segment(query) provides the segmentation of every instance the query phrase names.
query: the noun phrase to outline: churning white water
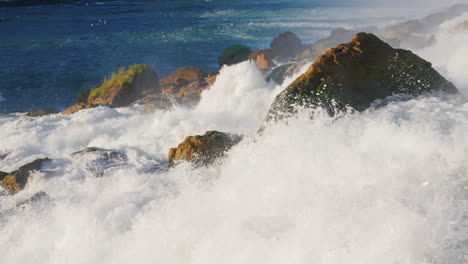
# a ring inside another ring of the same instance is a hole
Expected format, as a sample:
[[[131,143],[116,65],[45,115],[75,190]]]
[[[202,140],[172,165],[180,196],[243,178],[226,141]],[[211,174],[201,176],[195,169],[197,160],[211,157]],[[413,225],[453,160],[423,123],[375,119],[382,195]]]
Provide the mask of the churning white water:
[[[0,152],[9,154],[0,163],[0,170],[9,171],[33,159],[46,156],[54,160],[46,174],[37,173],[24,191],[12,196],[0,196],[0,256],[1,263],[238,263],[342,263],[455,264],[468,262],[468,103],[463,96],[427,96],[402,100],[397,97],[386,107],[334,118],[319,113],[310,121],[306,109],[287,123],[270,124],[261,138],[255,133],[275,95],[291,82],[293,77],[281,87],[268,83],[252,63],[246,63],[224,68],[214,86],[203,94],[201,103],[195,108],[142,114],[139,107],[115,109],[101,108],[85,110],[68,117],[61,114],[37,118],[15,115],[0,115]],[[246,139],[233,149],[222,163],[208,168],[192,169],[187,163],[167,171],[163,169],[168,149],[175,146],[188,135],[200,134],[212,129],[243,134]],[[459,54],[467,54],[466,36],[441,32],[443,38],[433,47],[417,52],[433,63],[467,95],[466,63]],[[104,177],[94,177],[93,168],[101,166],[91,157],[80,159],[71,157],[71,153],[88,146],[107,148],[126,153],[128,160],[104,168]],[[36,203],[15,206],[41,190],[49,196]]]

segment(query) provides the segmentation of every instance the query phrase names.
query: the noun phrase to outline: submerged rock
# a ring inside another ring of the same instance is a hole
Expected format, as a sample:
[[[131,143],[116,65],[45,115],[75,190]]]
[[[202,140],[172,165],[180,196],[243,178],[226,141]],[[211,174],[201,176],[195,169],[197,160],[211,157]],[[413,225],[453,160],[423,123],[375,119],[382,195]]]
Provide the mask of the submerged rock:
[[[104,171],[111,168],[122,166],[127,164],[128,157],[123,153],[111,150],[93,147],[88,147],[82,150],[72,153],[72,156],[76,161],[84,163],[85,169],[92,173],[95,177],[100,177],[104,175]]]
[[[44,164],[50,161],[47,157],[43,159],[38,159],[32,162],[22,166],[17,170],[6,175],[3,179],[1,183],[4,189],[8,191],[9,193],[14,194],[18,192],[24,188],[33,172],[41,170]]]
[[[215,131],[208,131],[204,135],[190,136],[186,137],[184,141],[177,146],[179,147],[170,149],[168,159],[171,166],[176,164],[181,161],[188,161],[198,167],[201,166],[207,166],[213,163],[217,159],[223,156],[226,151],[230,150],[233,146],[237,144],[242,140],[242,136]]]
[[[155,71],[150,66],[142,64],[130,66],[127,71],[124,67],[120,68],[118,73],[115,73],[99,87],[90,89],[89,92],[83,92],[77,99],[77,104],[72,106],[64,111],[64,114],[70,114],[82,109],[98,106],[120,107],[127,106],[151,94],[157,94],[161,92],[159,84],[159,78]]]
[[[39,117],[43,116],[50,115],[58,113],[59,112],[53,109],[44,109],[42,110],[29,110],[26,114],[26,116],[33,117]]]
[[[300,38],[293,32],[289,31],[282,33],[273,39],[270,45],[272,52],[277,56],[281,58],[285,58],[294,57],[301,51],[302,47],[302,42]]]
[[[220,56],[218,58],[218,63],[220,66],[227,65],[231,65],[239,63],[243,61],[247,60],[252,51],[249,47],[242,45],[238,44],[230,47],[224,50]]]
[[[449,93],[458,93],[456,87],[441,76],[437,71],[432,68],[430,63],[407,50],[393,48],[372,34],[360,33],[355,35],[352,41],[329,50],[315,61],[305,74],[304,74],[277,96],[269,111],[266,121],[282,119],[294,113],[296,105],[309,107],[322,106],[332,115],[337,110],[344,110],[347,106],[359,111],[367,109],[375,99],[381,99],[396,94],[419,95],[436,91],[441,91]]]

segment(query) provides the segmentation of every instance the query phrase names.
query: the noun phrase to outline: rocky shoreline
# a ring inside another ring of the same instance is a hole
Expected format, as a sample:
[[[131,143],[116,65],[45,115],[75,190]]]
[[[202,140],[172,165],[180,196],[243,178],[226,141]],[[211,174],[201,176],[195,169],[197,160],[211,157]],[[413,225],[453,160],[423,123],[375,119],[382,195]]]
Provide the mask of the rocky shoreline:
[[[375,28],[364,28],[352,30],[342,28],[333,30],[329,37],[312,44],[304,44],[300,38],[292,32],[284,32],[272,40],[270,48],[252,51],[248,46],[236,45],[228,48],[218,57],[218,62],[221,67],[247,61],[254,63],[267,80],[271,80],[280,85],[285,79],[297,73],[302,66],[312,64],[304,75],[298,78],[278,95],[271,106],[263,124],[259,124],[259,137],[266,128],[266,124],[289,118],[297,112],[297,107],[323,107],[331,116],[351,108],[354,111],[363,111],[371,107],[373,102],[397,94],[416,96],[434,93],[458,94],[457,88],[434,69],[431,64],[408,50],[432,45],[436,41],[433,30],[438,25],[468,11],[468,5],[457,5],[443,12],[435,13],[418,20],[412,20],[381,29]],[[113,107],[124,107],[136,104],[144,106],[144,111],[169,110],[175,106],[194,107],[200,100],[202,93],[210,88],[216,81],[219,71],[207,74],[195,66],[183,67],[162,79],[149,65],[139,64],[121,68],[106,79],[101,86],[91,88],[77,95],[75,104],[62,111],[63,115],[71,115],[81,110],[100,106]],[[193,167],[208,166],[221,159],[233,147],[242,141],[243,136],[231,134],[227,132],[210,131],[203,135],[189,136],[175,148],[169,149],[167,170],[185,161],[191,163]],[[38,171],[44,171],[44,167],[50,160],[46,158],[33,161],[10,173],[0,172],[0,185],[12,195],[25,188],[31,176]],[[127,160],[125,154],[114,151],[90,147],[71,154],[74,159],[90,153],[97,155],[106,166],[113,166]],[[26,115],[33,118],[57,113],[51,109],[29,111]],[[466,31],[466,21],[453,28],[453,32]],[[102,176],[102,171],[97,170],[95,176]]]

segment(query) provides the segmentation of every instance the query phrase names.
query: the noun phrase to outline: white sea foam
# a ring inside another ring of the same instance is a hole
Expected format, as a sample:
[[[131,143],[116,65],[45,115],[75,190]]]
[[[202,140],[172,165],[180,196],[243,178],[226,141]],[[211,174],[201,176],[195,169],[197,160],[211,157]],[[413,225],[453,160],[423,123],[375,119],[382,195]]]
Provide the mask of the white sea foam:
[[[202,100],[196,108],[141,114],[139,107],[115,109],[99,108],[81,111],[71,116],[55,115],[37,118],[15,115],[0,115],[0,151],[12,152],[0,163],[0,170],[9,171],[30,160],[44,155],[54,159],[47,174],[36,174],[25,190],[14,196],[0,197],[0,254],[3,263],[280,263],[409,263],[413,264],[444,263],[459,264],[468,262],[467,183],[468,141],[465,134],[468,129],[468,104],[462,96],[435,97],[427,96],[405,101],[396,101],[385,107],[347,115],[337,119],[318,114],[311,121],[305,111],[286,123],[271,124],[261,137],[254,135],[271,101],[282,88],[266,82],[253,64],[246,63],[224,68],[213,87],[202,94]],[[187,135],[199,134],[212,129],[245,134],[245,140],[231,151],[222,164],[193,171],[187,163],[170,170],[150,170],[165,162],[168,148],[176,145]],[[462,74],[465,64],[455,58],[466,51],[463,45],[449,46],[464,36],[442,32],[448,39],[418,53],[428,58],[466,94],[466,81]],[[119,165],[106,170],[102,178],[97,178],[85,169],[88,160],[72,160],[69,154],[87,146],[110,148],[123,152],[128,156],[128,166]],[[51,198],[17,208],[16,205],[39,191],[45,191]],[[447,60],[442,60],[441,51],[445,52]]]

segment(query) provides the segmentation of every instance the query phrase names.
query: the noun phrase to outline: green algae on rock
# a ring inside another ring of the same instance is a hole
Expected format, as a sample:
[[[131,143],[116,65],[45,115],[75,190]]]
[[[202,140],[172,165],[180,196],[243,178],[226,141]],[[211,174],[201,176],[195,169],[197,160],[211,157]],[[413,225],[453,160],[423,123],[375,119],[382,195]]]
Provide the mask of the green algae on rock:
[[[324,107],[332,116],[338,110],[343,110],[350,107],[358,111],[366,110],[375,99],[382,99],[397,94],[420,95],[437,91],[452,93],[458,93],[456,87],[440,75],[437,71],[432,68],[430,63],[407,50],[395,49],[372,34],[360,33],[355,35],[352,41],[329,50],[323,55],[319,57],[305,73],[277,96],[269,110],[266,121],[282,119],[295,113],[295,106],[311,107],[318,106]]]
[[[100,87],[93,88],[85,92],[80,93],[75,104],[64,111],[64,114],[71,114],[82,109],[90,108],[101,105],[112,107],[120,107],[127,106],[151,94],[157,94],[161,92],[159,82],[159,78],[157,74],[150,66],[143,64],[131,65],[126,71],[125,67],[121,67],[117,73],[113,73]]]
[[[242,137],[237,135],[225,133],[217,131],[207,131],[204,135],[190,136],[186,137],[184,141],[179,144],[177,148],[171,148],[169,152],[169,164],[172,166],[182,161],[188,161],[197,167],[210,165],[217,159],[223,156],[225,152],[231,149],[235,145],[239,143],[242,139]]]

